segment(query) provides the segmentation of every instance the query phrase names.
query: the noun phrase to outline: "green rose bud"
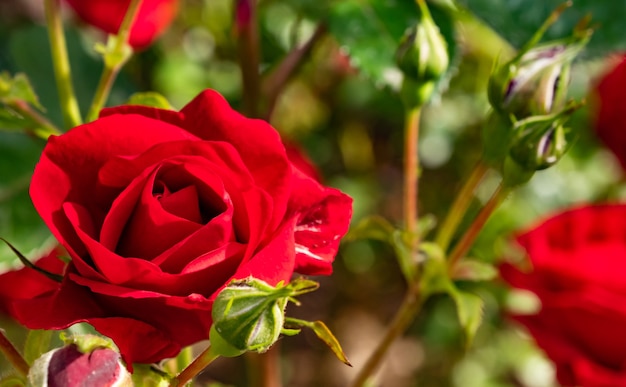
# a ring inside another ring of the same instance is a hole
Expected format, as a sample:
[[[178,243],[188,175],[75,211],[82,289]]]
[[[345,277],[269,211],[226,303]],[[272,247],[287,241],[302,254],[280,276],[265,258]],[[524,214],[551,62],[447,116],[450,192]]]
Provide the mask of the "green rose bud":
[[[417,24],[408,30],[396,53],[396,61],[405,77],[401,92],[404,102],[410,107],[420,106],[429,100],[436,84],[447,70],[449,63],[447,44],[438,27],[434,22],[424,1],[418,1],[420,16]]]
[[[512,141],[510,149],[510,155],[512,159],[525,169],[531,171],[535,171],[545,169],[555,164],[565,153],[568,148],[568,143],[566,139],[566,132],[568,131],[563,125],[573,112],[567,111],[556,116],[535,116],[516,123],[516,133]]]
[[[210,333],[210,339],[213,352],[218,355],[230,357],[239,355],[247,351],[265,352],[275,343],[281,333],[285,331],[283,327],[285,320],[284,312],[288,301],[296,301],[293,297],[315,290],[319,285],[315,282],[303,279],[298,279],[285,286],[281,284],[273,287],[261,280],[250,277],[246,279],[234,281],[221,291],[214,302],[212,311],[213,323]]]
[[[565,98],[569,81],[569,70],[571,63],[583,49],[589,40],[593,31],[587,27],[587,19],[583,19],[575,29],[570,37],[542,44],[537,45],[548,26],[556,20],[564,8],[560,6],[513,59],[500,66],[496,65],[489,80],[488,89],[489,100],[494,109],[501,114],[507,115],[511,114],[520,119],[533,115],[545,115],[562,109],[565,103]]]

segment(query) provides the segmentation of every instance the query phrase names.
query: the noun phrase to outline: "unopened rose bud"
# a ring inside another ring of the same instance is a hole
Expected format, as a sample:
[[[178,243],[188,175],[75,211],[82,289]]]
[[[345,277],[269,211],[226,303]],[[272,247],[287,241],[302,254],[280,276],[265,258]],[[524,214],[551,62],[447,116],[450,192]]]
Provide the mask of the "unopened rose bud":
[[[131,376],[120,360],[120,354],[111,348],[105,347],[98,347],[92,348],[85,352],[76,344],[70,344],[46,353],[36,360],[30,370],[28,377],[30,385],[35,386],[60,387],[67,386],[120,387],[133,386]]]
[[[396,61],[405,77],[402,89],[402,96],[408,106],[418,106],[428,101],[434,89],[436,84],[448,69],[449,59],[447,48],[447,44],[438,27],[433,20],[427,6],[424,1],[418,1],[420,16],[418,22],[408,30],[396,53]]]
[[[276,341],[283,330],[285,318],[284,313],[287,302],[297,295],[311,291],[317,288],[317,283],[302,279],[295,280],[286,286],[280,284],[273,287],[261,280],[252,277],[242,280],[234,281],[221,291],[214,302],[212,311],[213,325],[210,332],[211,345],[215,354],[222,356],[237,356],[246,351],[266,352]]]
[[[512,159],[525,169],[533,171],[545,169],[555,164],[565,153],[568,147],[565,135],[567,129],[563,127],[564,120],[548,116],[535,116],[518,123],[517,133],[512,141],[510,152]]]
[[[530,117],[515,123],[513,134],[509,147],[509,154],[504,163],[503,174],[505,185],[512,187],[528,181],[535,171],[545,169],[555,164],[566,152],[570,144],[568,136],[570,131],[564,125],[574,112],[583,105],[571,102],[564,110],[556,114]]]
[[[569,72],[570,64],[583,49],[589,40],[593,31],[587,27],[586,18],[577,26],[571,36],[566,38],[539,45],[536,44],[541,38],[549,24],[554,21],[562,9],[558,9],[552,16],[515,57],[501,66],[496,65],[494,71],[489,80],[488,89],[489,100],[494,109],[501,114],[513,114],[518,120],[533,115],[543,115],[558,111],[563,108],[569,79]]]

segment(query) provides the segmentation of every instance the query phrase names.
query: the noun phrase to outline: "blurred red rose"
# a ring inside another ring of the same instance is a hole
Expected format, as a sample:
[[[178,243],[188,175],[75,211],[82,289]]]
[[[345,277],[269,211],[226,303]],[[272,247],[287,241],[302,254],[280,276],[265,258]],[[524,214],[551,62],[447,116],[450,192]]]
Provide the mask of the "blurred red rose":
[[[518,241],[526,250],[533,267],[531,272],[525,273],[508,264],[501,266],[502,277],[514,287],[535,292],[542,304],[541,310],[536,315],[517,315],[513,317],[527,328],[538,344],[555,363],[559,382],[565,386],[600,387],[615,387],[626,386],[626,336],[623,331],[626,324],[626,205],[604,205],[585,207],[564,212],[548,220],[534,229],[518,237]]]
[[[128,43],[135,48],[141,48],[150,45],[154,39],[161,35],[171,23],[177,13],[179,0],[143,0],[132,27]],[[125,15],[131,0],[66,0],[80,18],[89,24],[111,34],[117,34],[119,28]]]
[[[206,90],[179,112],[136,106],[123,106],[104,110],[98,120],[75,128],[63,135],[50,138],[33,175],[30,191],[34,205],[60,243],[67,249],[72,261],[65,270],[63,282],[31,299],[23,299],[21,287],[16,287],[8,297],[14,299],[6,309],[25,326],[35,329],[63,329],[76,322],[87,321],[101,333],[113,339],[127,363],[151,363],[177,354],[181,347],[206,339],[211,325],[211,306],[216,294],[231,280],[252,276],[274,285],[280,281],[288,281],[294,272],[310,275],[330,274],[340,238],[347,230],[351,214],[351,199],[336,189],[324,187],[292,165],[277,132],[264,121],[246,118],[234,111],[220,95]],[[48,281],[35,271],[25,269],[4,276],[17,276]]]
[[[625,56],[618,59],[612,63],[611,70],[600,79],[596,87],[596,94],[595,131],[597,135],[608,148],[612,151],[619,161],[625,171],[626,169],[626,56]]]

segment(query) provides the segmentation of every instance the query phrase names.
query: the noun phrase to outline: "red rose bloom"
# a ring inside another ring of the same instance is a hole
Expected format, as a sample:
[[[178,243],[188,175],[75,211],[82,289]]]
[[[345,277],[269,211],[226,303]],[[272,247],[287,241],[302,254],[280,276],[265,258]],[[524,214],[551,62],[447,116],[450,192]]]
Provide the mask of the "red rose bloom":
[[[626,56],[621,58],[608,73],[601,78],[596,87],[597,107],[596,106],[595,128],[596,134],[603,142],[615,155],[624,169],[626,170],[626,60]]]
[[[131,29],[129,40],[129,44],[136,48],[146,47],[168,27],[176,15],[178,7],[178,0],[142,0],[140,7]],[[89,24],[111,34],[117,34],[120,26],[128,8],[131,0],[66,0],[80,18]]]
[[[617,387],[626,386],[626,337],[624,331],[626,317],[626,205],[604,205],[586,207],[568,211],[551,218],[536,228],[518,237],[518,241],[526,250],[533,267],[531,272],[525,274],[507,263],[501,267],[501,274],[512,286],[534,292],[542,302],[541,311],[535,315],[513,316],[516,320],[525,325],[538,344],[555,363],[559,382],[566,386],[599,387]]]
[[[151,363],[177,354],[182,347],[207,338],[211,322],[212,299],[231,280],[253,276],[274,285],[280,281],[288,281],[294,272],[310,275],[330,274],[340,238],[347,230],[351,214],[351,199],[336,189],[323,187],[290,163],[277,132],[264,121],[246,118],[234,111],[220,95],[213,91],[205,91],[179,112],[136,106],[123,106],[104,110],[98,120],[75,128],[63,135],[50,137],[33,175],[30,191],[34,205],[57,239],[67,250],[71,260],[64,272],[63,282],[31,299],[20,297],[23,291],[31,295],[35,292],[18,288],[6,307],[19,322],[32,329],[62,329],[81,321],[89,322],[101,333],[113,339],[127,363]],[[33,270],[24,269],[18,275],[49,281]]]

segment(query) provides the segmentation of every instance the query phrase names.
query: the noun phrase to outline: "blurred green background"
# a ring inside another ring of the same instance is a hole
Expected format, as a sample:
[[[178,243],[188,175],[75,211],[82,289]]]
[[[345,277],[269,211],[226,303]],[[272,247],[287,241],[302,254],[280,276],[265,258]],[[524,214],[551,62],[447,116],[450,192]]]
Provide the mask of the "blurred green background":
[[[354,198],[354,224],[369,214],[380,214],[396,225],[401,222],[403,108],[396,91],[401,77],[392,60],[400,37],[416,16],[415,5],[412,0],[263,0],[258,2],[263,74],[269,74],[287,53],[305,43],[320,24],[327,31],[280,97],[271,121],[287,141],[299,143],[319,168],[327,184],[341,189]],[[432,3],[434,16],[449,41],[454,64],[441,88],[441,94],[424,109],[419,152],[423,168],[420,184],[420,213],[443,217],[462,181],[481,155],[480,130],[487,110],[486,83],[496,57],[507,57],[528,38],[560,1],[552,0],[441,0]],[[590,12],[596,32],[585,54],[574,66],[570,95],[589,102],[571,121],[580,138],[558,166],[536,174],[529,184],[513,193],[490,220],[470,254],[477,259],[492,262],[514,253],[509,242],[511,234],[568,205],[622,199],[626,196],[619,167],[611,154],[601,148],[593,134],[593,84],[610,66],[612,56],[626,47],[623,25],[626,9],[626,0],[578,0],[549,31],[548,38],[566,37],[579,19]],[[406,336],[395,344],[379,375],[382,386],[545,387],[554,385],[554,370],[523,332],[507,323],[501,314],[508,303],[518,308],[533,300],[516,296],[513,302],[497,281],[490,283],[459,284],[481,296],[485,302],[485,320],[472,346],[465,350],[453,303],[445,297],[431,299]],[[133,57],[116,81],[108,105],[123,104],[134,91],[157,90],[179,109],[204,88],[218,89],[235,107],[240,107],[242,86],[233,23],[233,0],[185,0],[174,24],[157,43]],[[288,311],[295,317],[324,320],[340,340],[356,369],[365,361],[403,297],[405,284],[390,247],[376,241],[344,242],[331,277],[320,278],[321,290],[301,298],[304,306]],[[0,131],[0,236],[10,241],[28,257],[35,258],[45,246],[54,242],[29,201],[28,181],[45,142],[16,131]],[[41,0],[3,0],[0,4],[0,71],[27,73],[49,119],[62,125],[53,75]],[[279,341],[285,386],[343,386],[357,373],[342,364],[310,333]],[[92,46],[103,39],[102,34],[81,24],[67,8],[66,29],[74,83],[82,111],[86,112],[103,66]],[[243,358],[218,361],[203,374],[202,383],[216,382],[238,386],[247,385]],[[487,200],[499,177],[489,176],[470,211],[477,212],[481,203]],[[6,246],[0,246],[0,271],[19,266],[18,261]],[[9,332],[20,337],[13,325]]]

